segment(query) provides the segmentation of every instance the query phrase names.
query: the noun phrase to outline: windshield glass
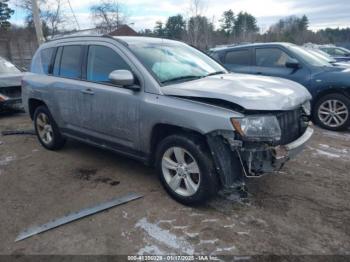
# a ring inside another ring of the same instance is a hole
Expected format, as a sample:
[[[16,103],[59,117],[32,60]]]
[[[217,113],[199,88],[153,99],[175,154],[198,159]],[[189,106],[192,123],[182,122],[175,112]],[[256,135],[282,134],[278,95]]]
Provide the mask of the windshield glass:
[[[156,44],[148,43],[134,43],[129,47],[135,54],[141,62],[154,76],[159,82],[165,84],[180,81],[189,81],[215,74],[228,72],[220,65],[211,58],[199,51],[187,45],[180,43],[173,44],[173,43]]]
[[[0,58],[0,74],[5,74],[20,73],[20,71],[16,66],[9,62],[4,59]]]
[[[331,63],[335,63],[337,61],[331,57],[327,54],[322,51],[315,50],[311,49],[306,49],[304,50],[308,51],[323,61]]]
[[[288,48],[302,58],[305,62],[312,66],[319,67],[330,66],[332,65],[328,62],[320,59],[316,56],[303,48],[298,46],[297,46],[292,45]]]

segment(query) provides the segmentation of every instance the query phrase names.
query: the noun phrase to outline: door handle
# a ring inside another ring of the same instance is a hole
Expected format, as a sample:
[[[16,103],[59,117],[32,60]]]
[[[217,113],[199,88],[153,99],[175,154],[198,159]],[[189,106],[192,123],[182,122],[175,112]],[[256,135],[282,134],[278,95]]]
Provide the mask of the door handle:
[[[262,72],[256,72],[256,75],[262,75]]]
[[[94,91],[93,93],[92,89],[85,89],[80,91],[84,94],[90,95],[94,95]]]

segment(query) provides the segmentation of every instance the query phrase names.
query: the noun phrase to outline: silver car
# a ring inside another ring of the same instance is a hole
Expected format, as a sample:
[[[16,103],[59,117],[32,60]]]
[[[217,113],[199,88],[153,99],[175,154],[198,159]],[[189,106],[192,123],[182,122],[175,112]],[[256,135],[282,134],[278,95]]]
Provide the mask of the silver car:
[[[19,69],[14,65],[10,62],[1,57],[0,58],[0,110],[8,108],[17,108],[21,107],[21,81],[23,74],[20,69]]]
[[[60,149],[64,145],[66,138],[71,138],[126,155],[156,167],[161,181],[168,193],[179,202],[186,204],[196,204],[204,201],[216,194],[218,190],[232,190],[243,186],[246,179],[279,170],[286,161],[300,152],[313,133],[309,123],[311,96],[303,86],[291,81],[277,78],[228,73],[223,67],[205,54],[181,42],[161,39],[140,37],[107,37],[77,36],[54,40],[43,44],[36,53],[33,59],[31,70],[23,79],[23,102],[28,113],[33,120],[39,141],[46,148],[52,150]]]

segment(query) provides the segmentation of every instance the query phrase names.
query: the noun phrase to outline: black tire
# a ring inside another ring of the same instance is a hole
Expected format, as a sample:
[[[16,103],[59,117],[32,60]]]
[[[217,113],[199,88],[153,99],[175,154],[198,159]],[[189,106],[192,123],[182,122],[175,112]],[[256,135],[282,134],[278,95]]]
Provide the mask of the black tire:
[[[206,145],[194,136],[186,135],[171,135],[161,141],[157,148],[156,157],[156,168],[163,186],[172,198],[181,203],[187,205],[197,205],[205,202],[218,193],[219,186],[218,178],[214,170],[214,167],[212,159],[209,154]],[[184,196],[175,192],[168,184],[163,173],[162,164],[162,160],[165,153],[173,147],[179,147],[184,149],[191,154],[197,163],[200,171],[200,181],[196,193],[190,196]]]
[[[58,150],[62,148],[65,144],[66,140],[61,134],[57,125],[52,116],[50,112],[46,106],[40,106],[35,110],[34,115],[34,125],[37,137],[42,146],[49,150]],[[52,139],[50,143],[45,142],[39,134],[38,117],[42,114],[43,114],[47,116],[50,126],[51,124],[52,130]]]
[[[337,94],[333,93],[335,94],[329,94],[322,97],[317,101],[314,107],[313,112],[313,117],[315,124],[325,129],[333,131],[339,131],[346,130],[350,125],[350,99],[345,96],[341,94]],[[344,104],[347,109],[348,113],[346,121],[342,124],[337,126],[335,126],[335,122],[333,120],[329,125],[326,123],[324,123],[320,117],[319,112],[322,105],[326,102],[331,100],[335,100],[339,101],[343,104]]]

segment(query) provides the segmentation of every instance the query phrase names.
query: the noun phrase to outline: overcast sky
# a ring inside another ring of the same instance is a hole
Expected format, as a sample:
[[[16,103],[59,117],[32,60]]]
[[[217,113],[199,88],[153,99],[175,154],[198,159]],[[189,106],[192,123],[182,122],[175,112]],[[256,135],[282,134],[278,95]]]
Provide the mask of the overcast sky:
[[[350,27],[350,0],[202,0],[204,6],[203,10],[203,14],[210,18],[217,25],[224,10],[232,9],[236,14],[240,11],[245,11],[255,16],[258,20],[258,24],[264,32],[271,24],[277,22],[279,18],[292,15],[301,15],[305,14],[309,17],[311,30],[315,30],[328,27],[337,28]],[[185,16],[189,15],[190,0],[128,0],[119,2],[124,3],[129,17],[128,22],[137,30],[148,28],[152,29],[157,19],[165,22],[168,16],[175,15],[179,13]],[[71,0],[72,7],[77,17],[81,28],[92,28],[89,6],[98,2],[98,0]],[[20,0],[10,0],[13,8],[17,11],[12,18],[12,23],[23,24],[24,13],[13,5]],[[68,0],[60,0],[66,3],[64,9],[70,13],[68,4]]]

